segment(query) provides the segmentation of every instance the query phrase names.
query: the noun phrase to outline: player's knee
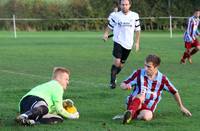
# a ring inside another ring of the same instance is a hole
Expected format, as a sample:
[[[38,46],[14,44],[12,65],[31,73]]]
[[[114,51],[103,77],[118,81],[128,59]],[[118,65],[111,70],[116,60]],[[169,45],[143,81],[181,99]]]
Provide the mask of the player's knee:
[[[48,113],[48,109],[47,106],[41,105],[43,106],[40,106],[36,108],[33,109],[33,111],[34,111],[41,115],[44,115]]]
[[[143,117],[143,120],[148,121],[152,120],[152,118],[153,116],[149,114],[145,114]]]
[[[153,116],[153,113],[151,111],[147,110],[142,110],[138,116],[138,119],[142,119],[143,120],[148,121],[152,120]]]

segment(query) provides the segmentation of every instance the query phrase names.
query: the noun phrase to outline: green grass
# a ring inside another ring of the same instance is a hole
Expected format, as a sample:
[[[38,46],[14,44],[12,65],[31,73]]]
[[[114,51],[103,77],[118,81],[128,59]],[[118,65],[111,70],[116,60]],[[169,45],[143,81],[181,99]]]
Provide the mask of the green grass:
[[[178,89],[182,97],[185,106],[189,108],[194,115],[190,118],[184,117],[180,112],[172,96],[167,93],[164,93],[155,113],[155,117],[151,122],[135,121],[128,125],[122,125],[120,121],[115,121],[111,118],[117,114],[123,113],[125,105],[125,98],[130,92],[119,89],[111,90],[107,87],[108,83],[112,59],[111,53],[112,49],[112,40],[105,43],[100,39],[103,32],[18,32],[18,38],[14,40],[12,32],[0,32],[0,94],[1,98],[0,111],[0,129],[6,131],[11,131],[15,130],[24,131],[28,130],[31,131],[35,130],[40,131],[62,130],[75,131],[129,131],[133,130],[142,131],[179,131],[177,130],[186,131],[197,131],[200,127],[199,123],[200,111],[199,95],[200,95],[199,87],[200,73],[199,69],[200,65],[200,55],[196,54],[193,58],[193,64],[180,65],[179,61],[184,49],[181,33],[175,33],[172,39],[169,38],[169,33],[165,32],[142,32],[141,37],[141,49],[139,53],[132,52],[124,68],[118,77],[118,84],[124,79],[135,69],[143,67],[144,59],[148,54],[153,53],[157,54],[161,56],[162,62],[160,67],[160,71],[167,75],[171,81]],[[80,119],[76,120],[65,120],[63,123],[55,125],[41,125],[33,127],[23,127],[16,125],[13,120],[18,113],[18,102],[23,95],[33,87],[50,79],[51,75],[51,71],[54,66],[63,66],[69,68],[72,72],[69,89],[64,93],[64,98],[71,98],[75,103],[80,113]]]

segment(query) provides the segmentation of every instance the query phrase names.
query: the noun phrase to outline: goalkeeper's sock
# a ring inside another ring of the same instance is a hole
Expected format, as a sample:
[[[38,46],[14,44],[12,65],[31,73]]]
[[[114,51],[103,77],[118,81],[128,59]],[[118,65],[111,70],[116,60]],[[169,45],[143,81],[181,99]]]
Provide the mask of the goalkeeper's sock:
[[[33,108],[33,109],[28,111],[23,114],[26,114],[27,115],[29,119],[38,120],[39,119],[44,115],[48,113],[48,108],[45,106],[38,106],[40,107]]]
[[[130,110],[132,114],[132,118],[137,117],[135,115],[137,111],[138,110],[141,103],[141,100],[139,98],[135,98],[131,100],[129,100],[128,106],[128,110]]]

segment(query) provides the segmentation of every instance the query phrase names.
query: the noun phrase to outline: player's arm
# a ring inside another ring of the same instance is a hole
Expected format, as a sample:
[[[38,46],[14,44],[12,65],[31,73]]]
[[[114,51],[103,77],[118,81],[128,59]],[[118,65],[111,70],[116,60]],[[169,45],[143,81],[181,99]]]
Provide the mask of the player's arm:
[[[108,20],[108,24],[106,28],[103,36],[103,40],[106,41],[108,40],[108,38],[113,36],[114,35],[109,35],[110,32],[112,32],[114,28],[117,24],[117,17],[113,14],[114,15],[110,15]]]
[[[136,16],[135,25],[135,48],[136,52],[139,51],[140,45],[140,31],[141,29],[140,24],[139,15]]]
[[[133,85],[137,84],[137,78],[138,78],[140,73],[140,69],[135,71],[128,77],[128,78],[121,83],[120,87],[125,90],[130,90],[131,89]]]
[[[78,119],[79,117],[79,113],[78,112],[76,113],[70,113],[66,111],[63,107],[63,106],[62,102],[57,102],[55,103],[56,107],[57,114],[58,114],[64,117],[64,118],[73,119]]]
[[[60,90],[56,90],[54,91],[55,93],[52,97],[52,102],[54,103],[56,111],[56,113],[60,115],[65,118],[72,119],[78,119],[79,117],[79,113],[78,112],[76,113],[70,113],[65,110],[63,106],[63,99],[62,101],[63,92]]]
[[[196,35],[199,36],[200,36],[200,33],[197,29],[196,31]]]
[[[178,92],[178,91],[174,86],[168,79],[165,75],[163,78],[164,84],[164,89],[174,95],[175,100],[180,108],[180,109],[184,114],[188,116],[192,116],[192,115],[189,110],[184,107],[182,101]]]
[[[177,91],[174,95],[174,97],[177,103],[180,108],[181,112],[185,114],[187,116],[192,116],[191,112],[186,108],[185,108],[183,104],[180,96],[178,92]]]
[[[122,82],[120,86],[122,89],[126,90],[130,90],[132,88],[131,84],[127,83],[129,84],[124,83],[126,82]]]
[[[104,33],[103,38],[104,41],[107,41],[109,36],[109,34],[112,30],[107,26]]]
[[[136,31],[135,34],[136,32],[135,41],[135,48],[136,52],[139,51],[140,45],[140,31]]]

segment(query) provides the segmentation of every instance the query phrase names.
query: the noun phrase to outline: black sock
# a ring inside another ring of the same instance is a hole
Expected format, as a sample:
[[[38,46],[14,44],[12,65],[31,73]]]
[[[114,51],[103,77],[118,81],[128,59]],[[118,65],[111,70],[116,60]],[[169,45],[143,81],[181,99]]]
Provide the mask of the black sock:
[[[117,70],[117,74],[119,74],[119,72],[120,72],[122,68],[121,67],[117,67],[118,69]]]
[[[109,82],[114,83],[116,79],[116,75],[121,71],[121,68],[117,67],[114,65],[112,65],[111,70],[111,81]]]
[[[39,119],[44,115],[48,113],[48,108],[45,106],[38,106],[40,107],[33,108],[33,109],[26,112],[25,113],[28,117],[29,119],[38,120]]]

